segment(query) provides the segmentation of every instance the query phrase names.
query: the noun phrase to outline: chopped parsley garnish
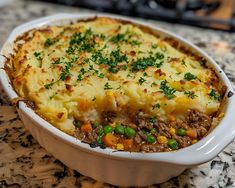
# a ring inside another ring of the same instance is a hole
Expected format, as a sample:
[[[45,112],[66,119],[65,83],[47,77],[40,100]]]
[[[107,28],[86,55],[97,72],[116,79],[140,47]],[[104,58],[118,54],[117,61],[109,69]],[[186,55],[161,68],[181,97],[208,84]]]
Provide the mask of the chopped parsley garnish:
[[[195,97],[199,97],[193,92],[195,91],[186,91],[183,93],[189,97],[189,98],[194,99]]]
[[[62,71],[60,75],[60,79],[63,81],[68,77],[73,75],[70,73],[71,66],[72,67],[73,66],[72,63],[73,62],[64,62],[66,65],[64,69]]]
[[[66,51],[69,55],[75,53],[76,51],[83,52],[81,51],[86,51],[91,52],[93,49],[95,45],[95,43],[92,36],[93,36],[93,33],[91,29],[90,28],[86,30],[84,34],[77,32],[72,35],[69,43],[70,45],[68,49]]]
[[[34,52],[34,56],[35,56],[37,60],[42,61],[43,57],[43,56],[42,52]]]
[[[129,74],[128,73],[126,77],[129,78],[134,78],[134,76]]]
[[[105,38],[107,37],[103,34],[101,34],[97,36],[103,40],[107,39]]]
[[[104,74],[102,73],[101,73],[97,76],[100,78],[104,78]]]
[[[80,73],[84,75],[86,72],[87,71],[83,68],[81,68],[80,71]]]
[[[124,65],[120,68],[123,70],[127,70],[128,67],[125,65]]]
[[[184,78],[185,79],[189,81],[195,79],[197,79],[197,76],[193,75],[192,73],[188,72],[189,73],[185,73]]]
[[[83,79],[83,75],[81,74],[79,74],[77,78],[77,81],[81,81]]]
[[[59,93],[55,92],[55,93],[48,98],[51,100]]]
[[[163,63],[162,59],[163,61],[164,55],[161,53],[157,52],[155,55],[155,56],[150,55],[149,57],[145,57],[137,59],[131,66],[132,66],[132,71],[135,71],[144,70],[151,66],[156,66],[158,69]],[[160,63],[159,61],[160,59]]]
[[[155,49],[158,47],[157,44],[152,44],[152,48]]]
[[[130,44],[134,46],[136,46],[137,44],[137,46],[141,44],[141,42],[137,40],[133,40],[131,39],[133,35],[136,35],[132,33],[127,29],[125,33],[119,33],[111,38],[110,41],[115,44],[117,44],[121,42],[126,42],[124,43]]]
[[[84,42],[91,37],[92,33],[93,33],[91,29],[90,28],[86,30],[84,34],[80,33],[81,32],[77,32],[73,34],[70,41],[70,45],[79,44]]]
[[[60,59],[60,58],[56,60],[51,64],[61,64],[62,63]]]
[[[51,89],[51,88],[54,83],[53,81],[52,83],[46,84],[44,85],[45,89]]]
[[[140,84],[141,85],[145,82],[147,81],[143,78],[141,76],[140,79],[138,81]]]
[[[111,85],[107,82],[106,83],[104,86],[104,90],[107,90],[112,89]]]
[[[160,88],[168,99],[170,99],[174,98],[175,95],[173,94],[177,91],[175,89],[168,86],[167,85],[167,81],[165,80],[166,81],[162,81],[160,85]]]
[[[220,100],[221,99],[221,95],[217,93],[213,88],[209,94],[210,98],[216,100]]]
[[[112,51],[110,55],[112,59],[113,56],[115,62],[121,62],[126,61],[127,63],[128,60],[126,55],[121,53],[120,50],[119,48],[118,50],[114,51]]]
[[[52,45],[56,42],[56,40],[49,38],[47,38],[44,44],[44,47],[48,47]]]
[[[141,42],[136,40],[134,40],[130,42],[132,45],[137,45],[137,46],[141,44]]]
[[[184,61],[183,59],[181,64],[187,67],[185,60]]]
[[[117,65],[120,63],[125,62],[127,63],[128,61],[127,56],[120,51],[120,49],[115,50],[117,51],[111,51],[111,52],[108,57],[103,56],[101,52],[102,51],[99,51],[92,55],[91,59],[94,63],[95,62],[100,65],[101,64],[105,64],[109,66],[108,71],[113,73],[117,73],[118,72]]]
[[[145,71],[143,74],[144,77],[148,76],[148,75]]]
[[[156,82],[152,82],[151,85],[151,87],[156,86],[158,84]]]
[[[110,41],[116,44],[117,43],[118,43],[125,40],[125,34],[117,34],[117,35],[112,37]]]
[[[97,100],[96,99],[95,95],[92,100],[93,101]]]
[[[77,81],[81,81],[83,79],[83,75],[87,72],[84,68],[81,68],[80,71],[80,73],[77,78]]]
[[[160,108],[160,104],[158,103],[152,106],[153,111],[155,109],[159,109]]]

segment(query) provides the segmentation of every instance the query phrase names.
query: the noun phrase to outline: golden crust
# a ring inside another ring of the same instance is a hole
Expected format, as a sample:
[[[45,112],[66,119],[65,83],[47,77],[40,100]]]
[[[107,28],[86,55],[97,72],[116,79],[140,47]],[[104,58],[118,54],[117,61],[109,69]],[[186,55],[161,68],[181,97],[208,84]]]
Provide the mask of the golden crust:
[[[74,132],[73,119],[79,118],[85,121],[99,121],[102,111],[115,111],[123,116],[128,110],[135,111],[142,110],[146,113],[164,120],[171,116],[182,117],[190,109],[194,109],[209,115],[216,113],[219,109],[224,88],[214,70],[206,66],[206,60],[194,53],[173,39],[169,38],[162,38],[155,31],[143,26],[133,25],[131,22],[102,17],[81,21],[63,26],[49,26],[45,28],[32,30],[17,38],[15,53],[9,60],[6,66],[15,89],[19,96],[33,102],[37,113],[59,128],[71,134]],[[22,45],[19,41],[25,41]]]

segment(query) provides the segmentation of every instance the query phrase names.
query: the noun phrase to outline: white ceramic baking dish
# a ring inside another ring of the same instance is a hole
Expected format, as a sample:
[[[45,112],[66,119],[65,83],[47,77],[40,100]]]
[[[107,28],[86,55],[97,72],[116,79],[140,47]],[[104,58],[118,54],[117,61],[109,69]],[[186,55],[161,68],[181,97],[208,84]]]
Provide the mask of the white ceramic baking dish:
[[[173,177],[178,175],[186,169],[196,165],[204,163],[212,159],[228,145],[235,138],[235,96],[227,98],[225,108],[225,116],[217,127],[207,136],[194,145],[179,150],[174,152],[152,153],[135,153],[115,151],[111,149],[90,148],[90,146],[56,128],[39,116],[23,102],[19,102],[18,112],[24,124],[29,130],[33,136],[39,143],[43,147],[49,152],[69,167],[78,171],[83,174],[91,177],[99,181],[121,186],[144,186],[163,182]],[[209,56],[197,47],[180,37],[174,34],[159,28],[153,25],[135,21],[119,16],[112,16],[105,14],[58,14],[51,16],[42,18],[19,26],[13,30],[6,42],[2,47],[0,59],[0,79],[4,89],[10,99],[15,99],[17,95],[12,87],[7,74],[4,69],[4,64],[6,60],[3,56],[8,56],[12,51],[13,43],[17,36],[21,35],[22,33],[31,29],[41,27],[47,25],[60,25],[75,20],[88,18],[96,16],[108,16],[120,19],[123,19],[147,26],[164,36],[172,37],[189,47],[208,60],[209,64],[214,68],[224,83],[228,88],[227,95],[228,91],[234,92],[230,83],[224,72],[220,68]]]

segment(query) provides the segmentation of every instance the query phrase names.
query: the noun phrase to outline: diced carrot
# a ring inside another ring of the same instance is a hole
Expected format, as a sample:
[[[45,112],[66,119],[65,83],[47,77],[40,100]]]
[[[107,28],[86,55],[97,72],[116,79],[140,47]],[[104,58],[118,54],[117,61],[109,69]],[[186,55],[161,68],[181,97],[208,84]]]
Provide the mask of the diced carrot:
[[[111,133],[106,134],[103,138],[103,141],[105,145],[111,147],[116,146],[116,145],[118,142],[118,138]]]
[[[126,149],[127,150],[132,148],[133,146],[133,139],[126,139],[123,141],[124,149]]]
[[[190,129],[186,131],[187,136],[191,138],[196,139],[197,137],[197,131],[194,129]]]
[[[82,125],[81,128],[82,133],[83,132],[87,132],[87,133],[92,131],[92,125],[90,123],[86,123]]]
[[[79,108],[82,110],[87,110],[90,106],[91,105],[89,101],[85,99],[83,99],[79,101]]]

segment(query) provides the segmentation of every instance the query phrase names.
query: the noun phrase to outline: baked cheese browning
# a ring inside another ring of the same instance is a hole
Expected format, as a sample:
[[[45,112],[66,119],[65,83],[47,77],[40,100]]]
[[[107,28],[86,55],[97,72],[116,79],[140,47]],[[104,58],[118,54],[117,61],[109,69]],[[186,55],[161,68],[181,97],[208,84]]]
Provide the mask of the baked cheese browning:
[[[29,31],[26,37],[15,42],[17,46],[16,51],[7,64],[14,88],[19,95],[30,101],[35,103],[35,109],[37,113],[63,131],[73,135],[81,131],[86,133],[79,139],[90,141],[88,133],[93,130],[95,124],[100,122],[103,126],[113,124],[113,130],[101,136],[96,135],[94,139],[100,139],[100,143],[109,143],[106,141],[124,139],[112,137],[117,124],[125,125],[123,129],[124,133],[129,126],[133,128],[128,132],[138,132],[140,123],[133,120],[133,114],[143,113],[149,118],[154,117],[159,122],[169,122],[173,118],[177,121],[186,121],[190,111],[201,113],[210,118],[211,123],[220,106],[224,88],[215,72],[205,65],[205,60],[176,47],[168,40],[156,35],[145,28],[129,23],[109,18],[102,17],[61,26],[49,26],[45,28]],[[114,118],[108,121],[103,116],[107,113],[113,113]],[[156,142],[157,137],[152,135],[149,139],[152,144]],[[105,145],[112,147],[118,147],[117,143]],[[166,140],[172,139],[169,135]],[[209,126],[203,135],[209,130]],[[80,122],[78,127],[76,122]]]

